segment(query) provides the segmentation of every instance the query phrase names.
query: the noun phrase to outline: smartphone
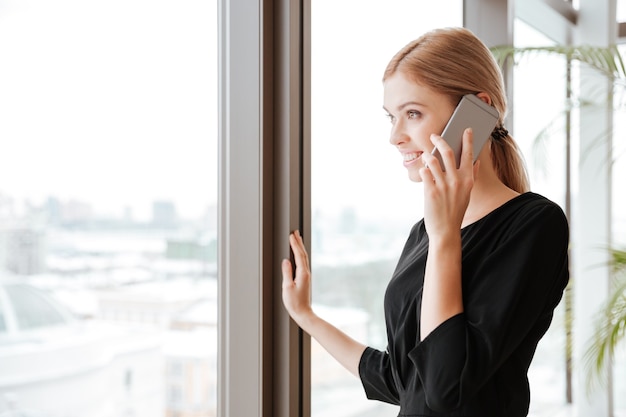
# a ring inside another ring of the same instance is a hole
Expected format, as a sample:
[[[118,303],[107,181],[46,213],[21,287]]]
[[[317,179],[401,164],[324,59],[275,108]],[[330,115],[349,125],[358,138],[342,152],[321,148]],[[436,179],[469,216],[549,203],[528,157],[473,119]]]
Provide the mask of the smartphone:
[[[493,107],[489,105],[473,94],[469,94],[463,96],[444,129],[441,135],[451,147],[454,151],[457,169],[459,167],[461,153],[463,132],[466,128],[471,127],[473,131],[473,155],[475,161],[484,145],[490,136],[499,118],[499,112]],[[439,160],[442,169],[445,169],[442,157],[435,146],[432,152]]]

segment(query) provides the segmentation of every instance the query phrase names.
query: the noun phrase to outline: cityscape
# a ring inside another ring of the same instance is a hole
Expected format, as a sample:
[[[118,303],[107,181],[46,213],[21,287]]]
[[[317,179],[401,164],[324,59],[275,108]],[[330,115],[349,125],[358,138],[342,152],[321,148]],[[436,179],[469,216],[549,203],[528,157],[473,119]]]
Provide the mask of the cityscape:
[[[13,199],[4,194],[0,200],[0,352],[0,416],[59,417],[111,417],[115,416],[152,417],[213,417],[216,409],[217,307],[217,222],[216,206],[208,207],[202,219],[188,222],[179,218],[174,203],[167,201],[153,202],[151,220],[140,222],[134,220],[128,211],[121,218],[102,218],[87,202],[61,201],[53,197],[40,205],[29,205],[18,215]]]
[[[173,200],[153,201],[150,216],[144,220],[135,220],[132,209],[120,209],[118,216],[103,215],[88,202],[50,197],[40,203],[22,202],[0,192],[0,369],[0,416],[59,417],[212,417],[216,416],[217,373],[217,206],[209,205],[201,217],[192,221],[181,217]],[[404,229],[379,226],[359,218],[355,209],[346,209],[337,215],[327,215],[317,210],[313,237],[315,266],[321,273],[315,289],[320,314],[335,318],[336,324],[356,337],[384,347],[384,327],[381,296],[404,238]],[[350,417],[356,412],[375,412],[386,407],[393,416],[395,408],[367,401],[357,380],[339,366],[316,344],[312,346],[314,415]],[[348,410],[339,407],[347,391],[364,405]],[[341,287],[344,296],[325,290],[339,274],[347,276]],[[351,291],[356,279],[361,280],[358,291]]]
[[[194,220],[181,218],[173,201],[153,201],[150,219],[135,221],[130,210],[121,210],[118,218],[102,216],[87,202],[64,201],[51,197],[40,204],[25,204],[20,212],[11,198],[3,194],[0,202],[0,342],[0,416],[59,417],[216,417],[217,379],[217,206],[208,206],[202,217]],[[356,210],[348,207],[335,214],[314,210],[312,230],[312,265],[315,275],[313,292],[316,311],[355,338],[382,350],[386,347],[382,300],[384,291],[410,227],[409,220],[392,223],[361,218]],[[398,408],[366,400],[359,382],[313,342],[312,347],[312,415],[326,417],[395,416]],[[552,329],[540,344],[530,375],[534,417],[552,416],[563,409],[564,376],[562,316],[558,311]]]

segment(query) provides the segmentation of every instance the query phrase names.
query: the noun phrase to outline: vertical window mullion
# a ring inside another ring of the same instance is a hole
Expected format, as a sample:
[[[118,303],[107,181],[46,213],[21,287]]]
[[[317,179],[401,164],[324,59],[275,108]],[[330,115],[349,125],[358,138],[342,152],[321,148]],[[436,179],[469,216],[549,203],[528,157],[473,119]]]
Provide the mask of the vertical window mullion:
[[[309,242],[307,167],[309,156],[303,143],[308,136],[303,125],[304,58],[303,45],[305,15],[301,3],[287,0],[220,0],[220,50],[219,217],[219,371],[218,416],[223,417],[251,416],[276,417],[308,416],[308,339],[289,318],[282,305],[280,260],[289,256],[288,233],[298,228]]]
[[[219,208],[218,283],[219,303],[218,328],[218,416],[261,416],[262,400],[262,329],[260,325],[261,309],[261,252],[260,248],[261,232],[260,204],[262,191],[259,181],[261,174],[260,160],[262,139],[261,76],[261,52],[258,40],[261,32],[260,17],[260,2],[256,0],[220,0],[219,5]]]
[[[308,52],[305,47],[308,29],[306,7],[301,1],[275,0],[273,11],[273,41],[270,52],[273,57],[272,79],[274,99],[272,108],[274,112],[273,147],[273,186],[274,204],[272,212],[273,220],[273,245],[275,253],[272,265],[274,272],[267,279],[274,293],[273,312],[273,398],[274,410],[270,417],[308,417],[310,413],[309,397],[310,393],[309,372],[310,362],[309,339],[288,316],[282,304],[281,288],[276,283],[276,278],[281,276],[280,261],[289,255],[288,234],[295,229],[300,230],[306,245],[310,248],[310,190],[308,130],[307,95],[306,63]]]

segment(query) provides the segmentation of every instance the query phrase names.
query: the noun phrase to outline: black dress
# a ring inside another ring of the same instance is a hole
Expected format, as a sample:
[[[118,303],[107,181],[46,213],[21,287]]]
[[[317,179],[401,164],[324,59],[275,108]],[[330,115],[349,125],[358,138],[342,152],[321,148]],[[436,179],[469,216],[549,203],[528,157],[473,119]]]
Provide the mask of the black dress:
[[[568,226],[566,218],[558,205],[537,194],[525,193],[509,201],[478,221],[462,229],[462,287],[464,311],[441,324],[422,341],[419,336],[422,290],[429,240],[422,220],[413,227],[386,292],[384,303],[388,341],[386,353],[367,347],[360,360],[359,373],[368,398],[400,405],[400,416],[518,417],[527,415],[530,398],[527,372],[538,342],[548,328],[568,280]]]

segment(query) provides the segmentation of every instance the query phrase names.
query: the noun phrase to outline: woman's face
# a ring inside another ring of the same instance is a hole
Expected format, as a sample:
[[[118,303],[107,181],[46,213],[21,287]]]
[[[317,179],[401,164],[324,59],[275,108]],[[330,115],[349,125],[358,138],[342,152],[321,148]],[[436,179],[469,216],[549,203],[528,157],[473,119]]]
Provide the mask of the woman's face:
[[[432,152],[434,147],[429,136],[434,133],[440,135],[453,112],[454,106],[448,97],[407,78],[399,71],[384,81],[384,108],[388,113],[392,126],[391,130],[390,141],[401,153],[405,167],[411,180],[417,182],[423,181],[418,170],[424,166],[420,157],[424,152]]]

